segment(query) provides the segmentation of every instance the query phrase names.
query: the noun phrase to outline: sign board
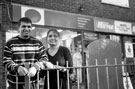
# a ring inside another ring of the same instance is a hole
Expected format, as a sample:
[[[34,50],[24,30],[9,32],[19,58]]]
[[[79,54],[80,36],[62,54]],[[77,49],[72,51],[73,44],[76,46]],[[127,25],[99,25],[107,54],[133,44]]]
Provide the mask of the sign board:
[[[133,44],[130,42],[125,42],[125,54],[126,58],[133,58],[134,57],[133,48]]]
[[[132,34],[134,34],[135,36],[135,23],[132,23]]]
[[[115,29],[115,33],[126,34],[132,34],[132,32],[131,23],[127,22],[119,21],[114,21]]]
[[[35,21],[37,22],[33,24],[37,24],[40,25],[52,26],[59,27],[70,28],[75,29],[90,30],[94,30],[94,22],[93,17],[82,15],[75,14],[64,12],[53,10],[52,10],[41,8],[32,7],[24,5],[13,4],[13,21],[15,22],[17,21],[22,17],[26,16],[32,19],[33,23]]]
[[[95,18],[94,19],[94,23],[95,31],[107,32],[111,32],[114,33],[115,32],[114,29],[114,21],[109,19]]]
[[[103,3],[114,5],[124,7],[129,7],[129,0],[101,0],[102,4]]]

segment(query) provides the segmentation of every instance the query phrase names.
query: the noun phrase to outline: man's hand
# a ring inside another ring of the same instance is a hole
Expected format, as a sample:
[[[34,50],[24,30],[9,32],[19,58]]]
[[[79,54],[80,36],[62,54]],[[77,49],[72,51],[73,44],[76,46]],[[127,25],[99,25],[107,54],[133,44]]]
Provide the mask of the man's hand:
[[[33,77],[36,75],[37,70],[34,66],[30,68],[29,71],[28,76]]]
[[[20,76],[25,76],[28,72],[27,68],[20,66],[19,66],[17,71]]]

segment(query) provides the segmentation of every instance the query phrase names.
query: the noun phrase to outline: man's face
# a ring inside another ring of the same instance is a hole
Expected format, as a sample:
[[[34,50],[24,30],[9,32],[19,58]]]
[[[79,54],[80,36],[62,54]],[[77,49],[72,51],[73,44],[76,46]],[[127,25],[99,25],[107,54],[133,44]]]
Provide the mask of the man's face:
[[[30,32],[32,28],[32,24],[31,23],[21,22],[19,27],[20,37],[26,39],[30,37]]]

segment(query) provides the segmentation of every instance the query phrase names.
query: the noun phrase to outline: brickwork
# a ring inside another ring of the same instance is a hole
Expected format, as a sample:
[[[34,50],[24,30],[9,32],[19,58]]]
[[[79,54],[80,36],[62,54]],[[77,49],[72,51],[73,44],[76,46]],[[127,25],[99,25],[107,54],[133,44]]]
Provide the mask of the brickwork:
[[[4,31],[0,31],[0,38],[3,38],[0,40],[0,44],[3,44],[1,45],[0,46],[0,67],[1,65],[0,70],[0,89],[5,89],[5,85],[6,87],[5,83],[6,85],[5,80],[5,72],[4,68],[2,64],[3,50],[2,50],[4,46],[5,40],[5,32]]]
[[[4,0],[1,1],[3,1],[0,5],[0,45],[1,43],[0,48],[0,89],[6,89],[5,73],[5,70],[2,64],[3,50],[5,42],[5,35],[6,29],[8,29],[10,25],[10,21],[8,15],[8,3],[6,4]]]
[[[118,20],[130,22],[135,22],[135,0],[129,0],[130,6],[130,8],[125,8],[111,5],[103,4],[102,5],[101,0],[6,0],[7,1],[6,3],[5,0],[2,0],[0,1],[5,3],[7,4],[0,4],[0,44],[3,44],[1,45],[0,46],[0,89],[6,89],[5,86],[5,76],[4,74],[5,72],[3,67],[1,67],[2,65],[2,58],[3,48],[5,41],[5,32],[11,25],[11,21],[12,15],[11,13],[12,9],[10,3],[12,1],[12,3],[16,3],[20,4],[33,6],[43,8],[51,9],[61,11],[73,13],[86,15],[90,16],[99,17],[105,18]],[[9,14],[8,12],[9,10]],[[80,8],[81,7],[83,8]]]
[[[5,89],[5,73],[4,75],[5,72],[4,68],[2,64],[3,50],[4,45],[5,41],[5,31],[2,30],[1,23],[0,25],[0,45],[1,43],[0,48],[0,89],[4,89]],[[3,87],[4,87],[4,88],[3,88]]]
[[[2,64],[1,65],[2,57],[2,50],[3,48],[2,47],[4,46],[0,45],[0,89],[2,89],[2,87],[1,87],[3,83],[2,80],[2,68],[1,70],[2,66],[1,68]],[[4,43],[1,41],[3,40],[2,33],[1,25],[2,21],[2,5],[0,5],[0,44]]]
[[[118,7],[120,6],[109,5],[101,3],[101,0],[12,0],[13,3],[23,4],[33,6],[45,8],[56,10],[67,12],[75,13],[77,14],[81,14],[97,17],[107,18],[112,19],[124,21],[135,22],[135,1],[133,0],[129,0],[129,2],[130,8]],[[83,11],[81,11],[80,12],[79,7],[82,7],[83,9]]]

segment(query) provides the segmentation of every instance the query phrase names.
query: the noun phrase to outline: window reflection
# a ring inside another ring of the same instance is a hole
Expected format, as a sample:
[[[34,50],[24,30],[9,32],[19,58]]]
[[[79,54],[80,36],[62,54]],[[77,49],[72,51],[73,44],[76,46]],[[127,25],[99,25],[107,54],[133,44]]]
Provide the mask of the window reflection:
[[[75,67],[80,67],[84,65],[83,63],[87,63],[87,60],[89,60],[89,56],[88,51],[89,51],[87,47],[89,44],[95,40],[99,39],[98,38],[97,34],[92,32],[84,32],[84,34],[81,33],[81,31],[72,31],[68,29],[69,30],[65,30],[59,29],[57,30],[59,31],[61,36],[61,40],[60,45],[68,47],[72,55],[73,61],[73,63]],[[50,28],[49,28],[33,27],[32,32],[31,30],[31,35],[42,41],[43,45],[47,48],[48,48],[48,43],[47,45],[46,39],[47,33]],[[79,82],[82,83],[83,83],[84,79],[83,81],[84,77],[83,79],[84,76],[82,70],[83,72],[83,69],[79,69],[74,71],[76,72],[76,73],[79,77]],[[6,31],[6,40],[10,39],[10,38],[15,36],[19,34],[18,33],[16,30],[16,32],[12,31],[8,31],[7,33]],[[83,36],[83,40],[82,38]]]

